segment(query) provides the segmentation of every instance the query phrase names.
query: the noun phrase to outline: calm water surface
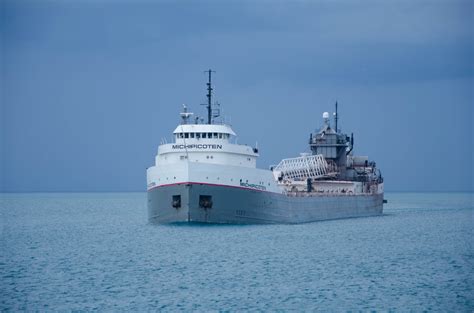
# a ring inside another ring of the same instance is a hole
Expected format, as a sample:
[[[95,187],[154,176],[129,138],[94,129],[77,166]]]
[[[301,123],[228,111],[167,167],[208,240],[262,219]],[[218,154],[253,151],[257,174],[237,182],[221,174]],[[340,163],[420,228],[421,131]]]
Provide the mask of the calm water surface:
[[[145,193],[112,193],[104,194],[0,194],[1,239],[0,246],[0,310],[166,310],[170,311],[247,310],[275,311],[300,310],[394,310],[474,311],[474,209],[472,193],[388,193],[384,216],[321,222],[296,225],[247,226],[189,225],[159,226],[147,224]]]

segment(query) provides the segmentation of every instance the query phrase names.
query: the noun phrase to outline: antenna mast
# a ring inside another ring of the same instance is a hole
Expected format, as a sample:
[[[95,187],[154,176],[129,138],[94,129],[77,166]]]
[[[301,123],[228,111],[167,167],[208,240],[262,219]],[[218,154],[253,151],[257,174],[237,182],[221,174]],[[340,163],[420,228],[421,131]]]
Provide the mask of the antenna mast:
[[[334,116],[335,114],[334,120],[335,118],[335,130],[337,134],[338,130],[338,104],[336,100],[335,107],[335,112]]]
[[[212,91],[213,89],[211,85],[211,78],[212,72],[216,73],[210,69],[209,70],[204,72],[208,73],[208,84],[207,82],[208,89],[207,87],[208,92],[207,96],[208,100],[207,108],[208,112],[208,124],[212,124],[212,103],[211,105]]]

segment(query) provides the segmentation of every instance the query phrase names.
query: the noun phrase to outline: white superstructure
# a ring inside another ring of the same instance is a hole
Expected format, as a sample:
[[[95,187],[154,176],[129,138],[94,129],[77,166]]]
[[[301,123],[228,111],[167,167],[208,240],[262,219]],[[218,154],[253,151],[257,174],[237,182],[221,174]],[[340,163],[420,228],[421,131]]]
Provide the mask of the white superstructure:
[[[174,142],[172,143],[159,146],[158,153],[156,157],[156,164],[172,164],[184,160],[191,162],[195,162],[228,165],[236,165],[255,168],[258,155],[257,150],[247,145],[239,145],[231,142],[236,135],[229,125],[203,124],[196,124],[194,125],[179,125],[173,133],[174,138]]]
[[[184,122],[173,131],[173,142],[160,145],[155,160],[155,165],[147,169],[147,185],[149,189],[164,185],[192,182],[254,189],[281,193],[282,189],[276,184],[271,171],[256,168],[256,162],[259,155],[257,149],[247,145],[235,143],[236,134],[229,125],[221,124],[187,124],[189,119],[193,114],[186,111],[181,114]]]

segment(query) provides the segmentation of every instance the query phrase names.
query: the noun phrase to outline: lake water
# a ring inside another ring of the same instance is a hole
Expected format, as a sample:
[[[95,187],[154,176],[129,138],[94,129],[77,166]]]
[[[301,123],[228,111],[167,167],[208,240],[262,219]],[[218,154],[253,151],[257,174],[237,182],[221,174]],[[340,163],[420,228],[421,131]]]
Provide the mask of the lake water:
[[[147,224],[146,193],[98,193],[90,194],[0,194],[1,229],[0,256],[0,310],[91,310],[240,311],[245,310],[278,311],[413,310],[473,312],[474,308],[474,211],[473,193],[388,193],[384,216],[290,225],[247,226],[227,225],[186,225],[160,226]]]

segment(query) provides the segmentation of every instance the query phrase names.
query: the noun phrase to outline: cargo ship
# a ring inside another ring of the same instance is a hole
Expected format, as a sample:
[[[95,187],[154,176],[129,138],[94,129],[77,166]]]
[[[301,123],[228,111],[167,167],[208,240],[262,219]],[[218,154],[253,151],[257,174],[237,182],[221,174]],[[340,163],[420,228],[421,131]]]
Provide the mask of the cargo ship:
[[[207,120],[194,116],[183,104],[183,110],[180,114],[181,123],[174,129],[172,143],[163,142],[159,145],[154,166],[147,168],[147,183],[148,219],[150,223],[179,223],[183,222],[240,224],[301,223],[335,219],[374,216],[383,214],[384,194],[383,177],[375,162],[364,156],[353,155],[354,137],[342,133],[338,127],[337,103],[332,119],[328,112],[323,112],[322,128],[310,134],[308,143],[311,152],[302,153],[298,156],[281,160],[279,164],[268,169],[257,168],[258,148],[237,143],[236,135],[231,126],[217,120],[219,113],[212,101],[212,71],[209,69],[207,87]]]

